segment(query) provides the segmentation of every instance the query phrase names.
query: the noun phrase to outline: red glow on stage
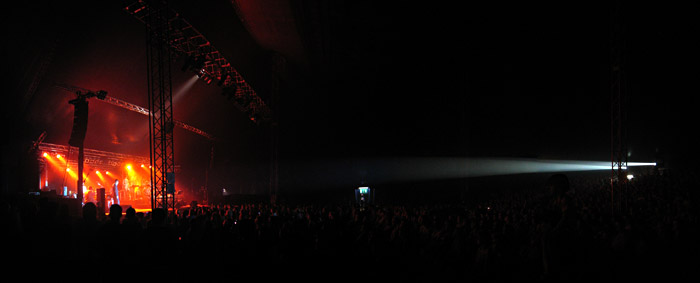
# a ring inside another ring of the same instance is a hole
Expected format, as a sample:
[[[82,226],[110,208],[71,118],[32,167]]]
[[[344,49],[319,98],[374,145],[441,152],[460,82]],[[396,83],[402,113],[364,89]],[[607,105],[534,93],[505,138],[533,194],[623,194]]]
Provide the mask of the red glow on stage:
[[[43,157],[48,157],[48,153],[44,152],[43,155]]]
[[[104,183],[105,181],[105,180],[100,171],[95,171],[97,176],[98,176],[99,180]],[[98,186],[101,186],[99,182],[98,181]]]

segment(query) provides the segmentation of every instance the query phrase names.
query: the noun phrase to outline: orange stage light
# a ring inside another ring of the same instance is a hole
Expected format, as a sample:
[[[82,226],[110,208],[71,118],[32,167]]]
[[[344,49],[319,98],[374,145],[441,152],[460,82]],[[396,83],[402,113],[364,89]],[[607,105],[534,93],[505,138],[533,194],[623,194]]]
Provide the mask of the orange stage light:
[[[62,157],[60,156],[62,155],[58,154],[55,156],[60,159]]]
[[[78,179],[77,172],[73,172],[73,171],[69,169],[71,168],[67,168],[66,171],[72,178],[77,180]]]
[[[127,171],[128,170],[131,170],[132,168],[130,164],[126,166]]]
[[[48,153],[44,152],[43,155],[43,157],[48,157]]]

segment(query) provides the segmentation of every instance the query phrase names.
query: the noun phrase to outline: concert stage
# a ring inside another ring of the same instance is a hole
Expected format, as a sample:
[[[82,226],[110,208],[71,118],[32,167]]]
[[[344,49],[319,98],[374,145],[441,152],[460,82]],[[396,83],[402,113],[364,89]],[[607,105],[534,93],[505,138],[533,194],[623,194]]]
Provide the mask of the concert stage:
[[[85,149],[83,177],[84,182],[83,189],[83,203],[88,202],[98,203],[101,190],[105,197],[105,212],[108,213],[109,207],[114,201],[113,189],[116,179],[118,188],[119,202],[125,212],[128,207],[133,207],[138,212],[151,212],[151,171],[150,160],[146,157],[89,149]],[[44,196],[52,195],[62,199],[77,199],[78,177],[77,148],[64,145],[45,143],[39,143],[36,151],[39,162],[39,190]]]

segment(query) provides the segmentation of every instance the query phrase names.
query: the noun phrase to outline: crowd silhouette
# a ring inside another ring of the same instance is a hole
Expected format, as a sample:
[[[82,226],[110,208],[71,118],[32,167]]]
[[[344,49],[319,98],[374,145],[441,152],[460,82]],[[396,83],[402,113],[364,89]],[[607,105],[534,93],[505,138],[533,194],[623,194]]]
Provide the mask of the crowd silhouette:
[[[234,278],[255,273],[258,278],[313,278],[321,275],[355,279],[431,280],[473,279],[477,281],[579,281],[596,282],[601,280],[697,277],[698,238],[698,178],[690,172],[640,175],[630,181],[619,208],[611,209],[609,180],[599,179],[569,178],[561,174],[551,176],[542,189],[512,189],[490,194],[490,197],[451,203],[355,206],[351,203],[333,204],[285,204],[253,203],[238,205],[192,206],[169,214],[158,208],[151,213],[137,213],[129,207],[123,215],[120,205],[111,205],[108,216],[100,217],[94,204],[84,204],[81,218],[71,219],[66,208],[45,199],[7,198],[2,201],[3,241],[20,262],[64,262],[81,263],[80,276],[94,282],[130,280],[145,277],[182,281],[218,276]]]

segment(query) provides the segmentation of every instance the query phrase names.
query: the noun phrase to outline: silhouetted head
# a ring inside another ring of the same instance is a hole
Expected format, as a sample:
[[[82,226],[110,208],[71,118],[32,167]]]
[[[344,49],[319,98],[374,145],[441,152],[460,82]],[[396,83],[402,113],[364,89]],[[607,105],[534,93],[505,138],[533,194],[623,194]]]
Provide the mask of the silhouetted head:
[[[554,174],[547,180],[546,187],[548,189],[549,193],[555,196],[563,196],[568,192],[569,188],[569,181],[567,176],[563,174]]]
[[[136,217],[136,212],[134,208],[133,207],[129,207],[126,211],[126,218],[131,219],[135,219]]]
[[[87,202],[83,207],[82,212],[84,221],[85,220],[96,220],[97,214],[97,208],[95,204],[91,202]]]
[[[165,224],[166,215],[166,211],[164,209],[160,208],[155,208],[157,209],[153,209],[152,214],[152,223],[156,226],[160,226]]]
[[[122,215],[122,208],[121,206],[117,204],[112,204],[114,205],[110,206],[110,210],[109,217],[114,221],[119,221]]]

